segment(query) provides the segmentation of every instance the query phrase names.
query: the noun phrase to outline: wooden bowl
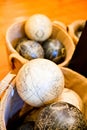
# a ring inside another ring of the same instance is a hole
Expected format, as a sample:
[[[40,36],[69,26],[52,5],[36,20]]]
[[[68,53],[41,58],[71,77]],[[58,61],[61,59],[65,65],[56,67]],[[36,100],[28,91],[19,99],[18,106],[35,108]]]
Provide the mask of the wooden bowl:
[[[14,68],[18,69],[22,66],[20,65],[26,64],[24,63],[28,62],[28,60],[22,57],[15,49],[16,44],[18,39],[21,38],[25,37],[26,35],[24,30],[24,26],[27,19],[21,19],[23,20],[19,20],[11,25],[8,29],[6,33],[6,43],[9,53],[9,60],[11,64],[12,68],[12,69],[16,69]],[[64,61],[60,64],[58,65],[63,66],[67,66],[67,65],[72,57],[73,53],[75,49],[75,46],[72,39],[67,32],[66,29],[65,25],[61,22],[54,21],[53,24],[53,31],[51,37],[54,38],[58,39],[59,40],[64,44],[66,51],[66,57]]]
[[[67,26],[67,31],[69,35],[70,35],[73,40],[75,45],[77,45],[79,38],[83,29],[85,25],[86,20],[77,20],[73,22]],[[79,36],[78,34],[79,32]]]
[[[10,86],[9,86],[4,95],[1,101],[0,108],[0,130],[6,130],[6,126],[9,119],[13,117],[19,110],[23,108],[24,104],[24,103],[20,97],[19,96],[16,90],[15,83],[15,79],[14,82],[11,82]],[[72,70],[65,67],[61,67],[61,69],[64,75],[65,81],[65,87],[73,90],[80,96],[84,104],[84,113],[87,120],[87,78],[86,78],[83,76]]]

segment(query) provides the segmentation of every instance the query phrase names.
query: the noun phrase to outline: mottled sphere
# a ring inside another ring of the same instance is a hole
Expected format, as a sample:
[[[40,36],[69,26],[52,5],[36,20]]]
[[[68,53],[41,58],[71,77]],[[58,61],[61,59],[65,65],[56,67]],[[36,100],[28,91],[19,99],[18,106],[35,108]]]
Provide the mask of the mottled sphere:
[[[54,103],[44,108],[43,109],[39,114],[35,124],[35,129],[33,130],[87,130],[87,124],[86,120],[84,116],[79,109],[72,105],[68,103],[64,102],[58,102]]]
[[[52,23],[50,19],[46,16],[42,14],[37,14],[30,16],[28,20],[26,21],[25,26],[25,32],[28,37],[29,38],[33,40],[40,41],[42,42],[43,41],[49,38],[52,33]]]
[[[61,94],[64,87],[64,77],[62,72],[60,68],[53,62],[49,60],[40,58],[35,59],[31,60],[28,63],[24,64],[20,70],[19,71],[16,77],[16,86],[18,93],[23,100],[27,103],[32,106],[38,107],[43,105],[46,104],[53,102],[55,99],[56,98]]]
[[[59,40],[55,39],[49,39],[44,42],[43,43],[43,47],[45,55],[45,59],[46,58],[53,61],[54,62],[58,64],[64,61],[66,56],[66,51],[64,46]]]
[[[44,56],[44,51],[42,47],[38,42],[30,40],[25,40],[27,39],[23,40],[21,41],[23,42],[18,43],[17,48],[16,46],[16,50],[20,55],[29,60],[37,58],[43,58]]]

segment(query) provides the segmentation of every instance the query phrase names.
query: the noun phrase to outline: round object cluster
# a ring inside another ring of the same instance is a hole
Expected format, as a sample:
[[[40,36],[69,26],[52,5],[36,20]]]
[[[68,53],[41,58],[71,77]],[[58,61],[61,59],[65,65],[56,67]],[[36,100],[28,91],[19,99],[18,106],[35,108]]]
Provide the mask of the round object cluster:
[[[18,53],[26,59],[31,60],[31,59],[40,58],[45,58],[50,60],[56,63],[56,64],[60,64],[61,63],[65,60],[66,54],[65,46],[61,43],[58,39],[52,38],[53,29],[53,25],[50,19],[46,16],[42,14],[36,14],[31,16],[25,21],[25,22],[23,30],[25,34],[25,36],[19,39],[16,44],[15,48]]]
[[[84,116],[79,109],[72,105],[68,103],[64,102],[58,102],[54,103],[50,105],[49,105],[41,110],[41,111],[38,116],[35,124],[35,130],[86,130],[87,128],[87,124],[86,120]]]
[[[29,61],[29,62],[24,65],[23,66],[19,71],[16,78],[16,84],[17,90],[21,98],[27,103],[32,106],[39,107],[45,104],[51,103],[52,102],[61,94],[64,87],[64,77],[62,72],[60,68],[53,62],[49,60],[40,58],[35,59]]]
[[[52,23],[48,17],[44,15],[40,14],[36,14],[34,15],[33,15],[30,17],[29,18],[26,22],[25,25],[25,31],[27,35],[30,39],[42,42],[43,41],[49,38],[52,32]]]

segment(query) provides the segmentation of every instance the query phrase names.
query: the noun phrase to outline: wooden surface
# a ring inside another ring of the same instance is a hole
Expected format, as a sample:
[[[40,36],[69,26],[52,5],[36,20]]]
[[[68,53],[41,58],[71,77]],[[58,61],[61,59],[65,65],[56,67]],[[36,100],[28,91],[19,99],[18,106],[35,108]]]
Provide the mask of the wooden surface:
[[[38,13],[44,14],[48,16],[51,20],[58,20],[63,22],[67,25],[76,20],[83,19],[87,20],[87,1],[85,0],[48,0],[50,1],[46,0],[0,0],[0,81],[11,69],[8,60],[8,56],[5,41],[5,34],[8,27],[15,21],[20,18],[24,18],[23,17],[32,15]]]

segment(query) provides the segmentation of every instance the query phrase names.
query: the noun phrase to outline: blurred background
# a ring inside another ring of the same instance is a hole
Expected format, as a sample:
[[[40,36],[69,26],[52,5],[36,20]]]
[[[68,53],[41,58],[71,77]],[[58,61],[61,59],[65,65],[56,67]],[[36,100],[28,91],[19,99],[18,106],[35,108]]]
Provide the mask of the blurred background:
[[[81,20],[79,19],[86,20],[87,18],[87,1],[85,0],[49,0],[51,1],[45,0],[0,0],[0,81],[10,70],[10,66],[8,60],[8,56],[5,43],[5,36],[7,28],[14,22],[19,19],[23,19],[24,17],[28,17],[34,14],[39,13],[47,15],[53,22],[55,20],[60,21],[67,25],[71,23],[76,20]]]

